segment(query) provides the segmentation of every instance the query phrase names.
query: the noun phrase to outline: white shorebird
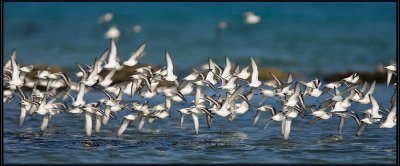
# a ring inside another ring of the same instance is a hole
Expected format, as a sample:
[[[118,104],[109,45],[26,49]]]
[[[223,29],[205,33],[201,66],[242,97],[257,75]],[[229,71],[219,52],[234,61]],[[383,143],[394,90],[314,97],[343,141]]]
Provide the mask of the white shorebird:
[[[148,98],[146,99],[152,98],[157,95],[157,93],[156,89],[160,82],[159,82],[154,79],[153,80],[150,84],[151,84],[150,87],[146,86],[146,88],[144,87],[139,91],[139,95],[144,98]]]
[[[355,91],[351,91],[349,95],[346,98],[341,101],[336,102],[333,108],[330,112],[334,113],[339,112],[343,112],[347,110],[347,108],[351,106],[351,102],[350,99],[353,98],[356,93]]]
[[[46,97],[43,97],[40,101],[40,103],[37,103],[37,109],[33,112],[40,115],[43,115],[43,118],[42,123],[40,127],[40,131],[43,133],[46,129],[48,125],[49,121],[50,118],[56,114],[59,114],[60,112],[58,106],[59,105],[63,106],[64,111],[67,112],[68,108],[65,104],[61,103],[55,103],[53,102],[57,99],[56,95],[54,98],[47,102],[46,99],[47,101]],[[37,102],[32,102],[35,103]]]
[[[221,21],[217,24],[217,28],[220,30],[223,30],[227,28],[228,24],[226,21]]]
[[[362,118],[361,120],[356,113],[352,112],[351,113],[350,115],[355,119],[358,126],[357,134],[355,135],[360,136],[361,136],[367,126],[371,124],[379,122],[383,116],[378,113],[379,109],[379,105],[371,95],[368,95],[368,97],[371,101],[372,108],[368,109],[363,112],[364,116],[363,120]]]
[[[10,59],[4,64],[3,69],[3,73],[7,72],[7,71],[11,73],[12,68],[11,63],[11,61],[13,57],[12,57],[14,53],[15,48],[14,48],[11,55]],[[15,60],[15,57],[14,58]]]
[[[109,48],[106,48],[103,52],[100,58],[96,61],[95,60],[95,64],[97,67],[98,68],[97,73],[98,74],[102,71],[103,67],[102,65],[104,64],[108,56],[109,56],[110,50]],[[88,70],[84,70],[84,72],[82,71],[83,69],[79,64],[78,68],[79,67],[81,71],[80,71],[76,73],[75,72],[75,76],[79,77],[83,77],[85,73],[92,72],[94,67],[88,66],[86,67],[90,68]]]
[[[115,41],[114,39],[111,39],[110,45],[110,49],[109,53],[108,60],[107,64],[102,67],[109,69],[115,68],[116,70],[120,70],[122,67],[117,60],[117,50],[116,46]]]
[[[219,88],[223,89],[227,91],[230,91],[236,88],[236,84],[235,82],[237,79],[237,77],[235,76],[231,77],[230,78],[225,84],[226,85],[221,85]]]
[[[118,28],[115,26],[111,26],[105,34],[104,33],[105,38],[110,39],[116,39],[120,36],[120,32]]]
[[[275,116],[276,112],[275,106],[274,108],[272,105],[265,105],[263,106],[262,106],[258,108],[257,107],[257,111],[255,117],[253,121],[253,126],[255,125],[259,118],[262,112],[269,111],[267,110],[271,111],[271,115],[272,115],[271,117]]]
[[[383,115],[379,114],[379,106],[377,102],[372,95],[368,94],[368,98],[370,101],[372,107],[371,108],[364,111],[365,114],[369,114],[370,116],[370,118],[379,119],[383,117],[381,116]]]
[[[309,82],[300,81],[298,82],[302,84],[307,88],[305,89],[310,89],[312,88],[316,89],[320,87],[321,83],[321,81],[319,79],[315,78],[315,79]],[[308,90],[304,90],[306,91]]]
[[[142,31],[142,27],[139,25],[134,25],[133,27],[132,25],[131,31],[134,33],[138,33]]]
[[[251,74],[252,73],[248,72],[249,67],[247,65],[246,67],[241,69],[241,70],[236,76],[241,79],[244,80],[246,80]]]
[[[319,79],[315,78],[315,79],[311,81],[306,83],[307,82],[300,81],[298,82],[304,85],[305,86],[305,90],[304,91],[303,96],[305,96],[309,95],[315,97],[319,97],[322,93],[321,89],[320,91],[319,88],[321,84],[321,81]]]
[[[287,106],[291,107],[295,107],[295,105],[297,105],[299,97],[300,91],[300,86],[298,82],[296,82],[295,89],[294,88],[294,93],[291,95],[290,96],[287,100],[288,101],[285,101],[284,105]]]
[[[18,124],[19,127],[22,127],[26,114],[27,111],[30,110],[33,104],[32,103],[33,101],[27,98],[24,93],[19,86],[18,88],[17,86],[18,92],[19,90],[20,95],[16,94],[21,98],[20,105],[20,112]]]
[[[92,115],[99,111],[100,102],[96,102],[98,103],[89,103],[84,106],[83,109],[85,120],[85,133],[87,137],[91,137],[92,129],[93,128],[92,121]]]
[[[245,24],[255,24],[259,23],[261,19],[260,16],[255,15],[254,12],[249,12],[251,11],[247,12],[243,13],[243,14],[245,18],[244,20]]]
[[[13,97],[14,90],[6,89],[3,91],[3,102],[5,103],[12,102],[10,101],[14,98]]]
[[[212,113],[216,114],[220,116],[225,117],[231,114],[232,113],[229,109],[234,102],[234,101],[237,97],[241,95],[242,91],[241,86],[238,86],[230,96],[226,96],[226,98],[222,105],[215,110],[212,110]],[[217,103],[215,100],[213,103]]]
[[[117,136],[121,136],[126,129],[130,123],[130,122],[135,120],[139,118],[138,117],[136,114],[128,114],[130,115],[126,115],[124,118],[122,123],[117,132]]]
[[[189,111],[191,114],[195,130],[195,131],[198,136],[199,132],[199,119],[198,119],[200,115],[204,115],[202,114],[207,113],[207,116],[211,116],[207,109],[203,106],[205,105],[194,105],[196,106],[192,106],[189,110]],[[210,126],[209,121],[207,121],[210,128]]]
[[[143,56],[143,52],[146,46],[146,42],[143,42],[137,49],[134,53],[132,53],[130,58],[126,61],[122,63],[125,65],[128,66],[133,66],[137,64],[138,62],[137,60],[142,54]]]
[[[300,114],[304,119],[304,114],[300,108],[296,106],[294,107],[287,106],[283,106],[283,110],[282,111],[285,115],[284,119],[282,120],[283,126],[283,131],[280,132],[283,133],[283,140],[286,141],[289,139],[289,136],[291,129],[292,120],[297,117],[297,116],[300,112]]]
[[[392,106],[391,110],[387,116],[385,121],[383,122],[385,123],[381,123],[380,128],[391,128],[395,126],[396,126],[397,120],[397,105],[393,105],[395,106]]]
[[[35,65],[30,65],[22,67],[20,69],[21,72],[20,75],[19,74],[21,80],[27,79],[26,78],[26,74],[31,72],[33,70],[34,66]],[[24,81],[25,84],[28,82]]]
[[[138,114],[141,115],[137,118],[139,119],[138,130],[142,130],[142,129],[144,126],[146,119],[149,119],[149,123],[150,123],[157,117],[156,114],[158,115],[165,110],[166,110],[166,103],[161,103],[163,104],[160,104],[150,108],[147,106],[146,110],[142,114]],[[168,116],[168,115],[169,114],[165,115]],[[164,116],[163,118],[165,118]]]
[[[283,141],[287,141],[289,138],[290,132],[291,130],[292,118],[286,117],[282,120],[283,130],[284,131],[281,131],[282,136],[283,134]]]
[[[395,126],[396,124],[397,126],[397,91],[395,91],[391,99],[391,105],[392,103],[391,110],[387,116],[387,117],[384,123],[380,125],[380,128],[390,128]]]
[[[85,85],[91,87],[89,86],[93,86],[96,82],[97,83],[100,77],[98,74],[99,74],[99,65],[96,64],[101,63],[99,60],[95,59],[94,66],[93,64],[93,69],[91,73],[87,75],[88,74],[84,74],[84,75],[81,80],[80,82],[84,83]],[[81,68],[80,68],[83,73],[84,73],[84,70]]]
[[[183,94],[178,90],[176,86],[172,86],[168,87],[162,86],[163,87],[159,87],[156,89],[157,93],[162,94],[165,96],[166,101],[165,101],[168,109],[170,108],[171,104],[171,102],[177,102],[186,101],[186,100]]]
[[[79,90],[77,95],[76,98],[74,98],[69,94],[67,94],[71,97],[73,104],[72,102],[72,106],[77,107],[81,107],[85,105],[86,103],[87,102],[83,99],[85,92],[85,90],[86,86],[82,83],[80,83],[79,86]]]
[[[186,95],[188,95],[192,93],[193,91],[193,83],[190,81],[184,81],[184,82],[180,84],[180,86],[178,90],[179,90],[181,94]]]
[[[364,98],[365,97],[364,93],[365,94],[367,89],[368,83],[366,82],[365,81],[361,89],[360,90],[358,89],[354,89],[355,93],[356,91],[355,95],[350,99],[353,101],[359,101],[359,100]]]
[[[281,135],[283,135],[284,131],[284,125],[285,121],[284,123],[285,116],[284,112],[280,111],[279,112],[279,113],[273,110],[270,111],[273,111],[271,118],[268,120],[264,128],[265,130],[271,122],[276,121],[282,121],[281,128]]]
[[[377,122],[376,119],[373,119],[369,117],[371,115],[364,113],[364,119],[360,120],[359,116],[353,111],[351,111],[350,113],[349,111],[349,116],[353,117],[353,118],[355,121],[358,127],[357,131],[356,136],[361,136],[367,126],[370,124]]]
[[[215,65],[210,57],[209,59],[208,57],[208,68],[205,69],[209,69],[209,71],[206,76],[205,80],[209,82],[213,85],[215,85],[217,82],[216,78],[215,80],[214,78],[215,72],[216,74],[216,69]]]
[[[133,96],[137,89],[140,87],[146,88],[148,92],[152,93],[153,95],[155,92],[155,87],[156,89],[159,83],[158,81],[154,79],[152,81],[151,78],[149,76],[145,76],[141,74],[133,74],[135,75],[131,75],[132,82],[129,83],[125,86],[124,93],[129,95]],[[142,85],[142,83],[143,82],[146,84]]]
[[[118,96],[115,98],[113,97],[109,94],[106,91],[102,90],[104,94],[106,94],[108,98],[108,99],[100,102],[104,103],[106,106],[106,107],[104,111],[104,115],[102,118],[102,124],[105,125],[107,124],[112,112],[114,114],[122,109],[123,109],[127,106],[120,103],[124,94],[122,89],[120,88],[118,88]]]
[[[361,99],[355,102],[357,102],[362,104],[366,104],[370,103],[370,100],[368,96],[372,94],[373,93],[375,89],[376,81],[374,80],[369,90],[370,91],[368,91],[362,95],[365,96]]]
[[[271,118],[272,119],[268,120],[266,125],[264,128],[264,129],[273,121],[281,121],[281,131],[282,139],[283,141],[287,141],[289,138],[291,128],[292,120],[293,118],[297,117],[298,111],[294,109],[294,107],[283,106],[283,108],[281,112],[277,113],[273,110],[275,109],[271,109],[272,112],[275,112]]]
[[[251,76],[251,82],[248,84],[250,87],[257,88],[262,84],[261,81],[260,82],[258,78],[259,74],[258,69],[256,64],[253,58],[252,57],[250,58],[252,71]]]
[[[234,104],[230,107],[234,109],[231,112],[229,119],[231,121],[235,119],[237,115],[246,113],[249,109],[250,105],[250,101],[254,94],[254,90],[256,89],[252,89],[252,90],[245,95],[246,96],[240,95],[242,97],[243,101],[240,103],[232,103]]]
[[[357,133],[356,135],[359,136],[361,135],[365,128],[368,124],[364,122],[361,122],[359,117],[358,114],[353,111],[351,111],[347,114],[354,119],[356,123],[358,128]],[[362,126],[364,127],[361,127]]]
[[[80,70],[80,71],[75,73],[75,76],[78,77],[83,77],[85,75],[86,77],[86,73],[89,72],[93,71],[92,67],[86,66],[90,69],[84,70],[85,69],[80,66],[80,65],[76,63],[76,64]]]
[[[268,98],[266,97],[271,97],[271,98],[276,96],[276,94],[275,90],[269,89],[262,89],[260,94],[261,94],[263,95],[261,99],[259,101],[257,105],[260,106],[264,103],[263,102]]]
[[[225,58],[225,67],[221,75],[222,78],[229,80],[231,76],[230,71],[231,73],[231,63],[228,57],[226,55]]]
[[[107,12],[109,13],[106,13],[98,18],[98,22],[102,24],[110,22],[113,18],[113,14],[111,12]]]
[[[180,114],[180,128],[184,127],[183,126],[184,120],[185,115],[190,115],[189,109],[191,108],[181,108],[183,109],[179,109],[178,111]]]
[[[45,97],[46,92],[43,92],[37,89],[37,84],[35,84],[32,90],[31,97],[32,98],[40,99],[44,97]],[[29,113],[31,114],[34,113],[30,111]]]
[[[396,64],[391,64],[393,65],[390,65],[383,68],[387,69],[388,73],[387,74],[387,82],[386,87],[387,85],[387,88],[390,83],[392,76],[392,74],[397,75],[396,72]]]
[[[99,110],[94,113],[95,115],[95,132],[97,135],[100,131],[102,124],[102,117],[104,114],[104,110],[99,109]]]
[[[44,81],[44,82],[48,81],[46,80],[48,75],[50,74],[50,70],[49,72],[50,69],[47,65],[46,67],[38,71],[38,74],[36,76],[37,78],[45,80]],[[45,84],[41,86],[45,86],[48,84]]]
[[[338,102],[340,102],[344,100],[343,97],[343,95],[350,92],[351,94],[351,91],[355,91],[357,88],[359,84],[353,84],[353,85],[346,88],[345,90],[341,91],[337,88],[334,87],[335,94],[328,92],[331,96],[332,94],[332,98],[329,99],[321,103],[319,107],[321,108],[334,107],[334,105]],[[354,96],[353,97],[354,99]]]
[[[20,72],[20,68],[16,61],[16,49],[14,49],[11,56],[11,62],[12,72],[11,79],[12,80],[8,81],[8,88],[12,89],[14,90],[18,88],[16,87],[22,87],[24,83],[22,79],[21,81],[20,75],[21,71]]]
[[[324,111],[328,108],[324,107],[326,108],[321,108],[318,110],[310,109],[312,110],[312,114],[310,114],[314,116],[317,117],[313,120],[309,122],[309,124],[313,124],[320,120],[324,119],[325,120],[330,119],[332,117],[332,113],[330,112],[328,112]]]
[[[208,59],[208,65],[207,67],[209,68],[202,68],[205,69],[211,69],[213,73],[213,74],[218,75],[222,75],[223,71],[209,56]]]
[[[348,115],[347,108],[349,108],[351,106],[351,102],[350,100],[356,93],[355,91],[351,91],[349,95],[342,101],[336,102],[335,106],[331,110],[330,112],[339,116],[340,120],[339,121],[338,133],[341,134],[342,134],[344,123],[345,119],[349,117]]]
[[[359,79],[359,75],[358,77],[357,73],[354,73],[354,74],[348,77],[342,79],[342,80],[347,82],[350,83],[355,84]]]
[[[284,83],[277,78],[274,74],[270,72],[270,74],[274,79],[275,83],[269,82],[263,83],[268,86],[273,87],[274,93],[275,91],[274,95],[276,95],[280,97],[284,97],[293,93],[290,89],[293,79],[291,73],[288,73],[287,82],[288,83]]]
[[[170,81],[176,81],[177,77],[178,76],[174,75],[173,70],[173,64],[170,56],[168,52],[166,50],[165,52],[165,57],[167,64],[167,75],[165,76],[165,80]]]
[[[386,118],[385,122],[381,123],[382,124],[378,127],[381,128],[391,128],[395,126],[396,126],[397,122],[397,104],[395,105],[393,105],[391,111],[389,111],[385,109],[389,113]]]
[[[198,86],[208,86],[213,90],[216,92],[215,85],[214,87],[213,83],[206,79],[208,78],[204,77],[205,73],[210,74],[210,72],[213,72],[209,69],[207,69],[200,71],[198,71],[194,69],[192,69],[194,72],[190,74],[183,79],[184,82],[179,86],[179,90],[184,90],[188,91],[185,93],[188,93],[192,91],[192,89],[191,85],[187,85],[191,83]],[[212,76],[213,78],[213,75]]]
[[[201,91],[201,86],[197,85],[196,86],[196,91],[194,101],[194,105],[188,108],[189,113],[191,114],[194,127],[196,135],[197,134],[199,133],[199,119],[198,121],[199,116],[204,114],[205,111],[208,115],[209,114],[208,110],[206,110],[204,103],[205,100],[203,99],[204,95]],[[182,112],[180,113],[185,113],[183,112]]]
[[[99,85],[100,85],[105,88],[106,88],[110,85],[111,85],[113,81],[112,78],[114,75],[116,71],[116,70],[114,67],[113,70],[112,68],[110,72],[109,70],[109,73],[103,78],[99,78],[100,82]]]
[[[104,65],[106,60],[110,54],[110,49],[108,48],[106,48],[103,52],[99,59],[98,58],[98,63],[95,64],[98,66],[98,74],[102,71],[103,67],[103,63]]]
[[[324,88],[322,89],[322,93],[325,93],[329,91],[329,90],[338,89],[341,85],[343,81],[334,81],[336,82],[332,82],[324,85]]]
[[[126,116],[124,118],[123,124],[121,124],[121,126],[117,134],[117,136],[119,132],[121,135],[126,128],[130,121],[136,120],[136,119],[140,120],[138,127],[138,130],[140,130],[143,128],[146,117],[153,118],[151,117],[153,112],[153,111],[147,104],[148,101],[141,103],[137,101],[133,101],[131,110],[139,111],[137,113],[133,113]]]

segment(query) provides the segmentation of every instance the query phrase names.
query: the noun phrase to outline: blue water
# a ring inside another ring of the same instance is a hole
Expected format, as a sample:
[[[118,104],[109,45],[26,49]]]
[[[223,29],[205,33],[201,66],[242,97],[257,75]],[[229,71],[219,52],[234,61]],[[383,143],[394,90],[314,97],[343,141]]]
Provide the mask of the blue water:
[[[119,57],[123,60],[127,59],[140,43],[147,41],[146,54],[140,62],[165,66],[163,51],[167,50],[171,55],[174,62],[174,70],[181,73],[207,62],[207,57],[211,57],[223,67],[225,55],[242,65],[247,65],[250,56],[254,57],[260,67],[276,67],[285,71],[304,73],[311,77],[317,75],[349,70],[374,71],[379,64],[388,64],[394,62],[396,58],[395,17],[395,3],[167,3],[15,3],[5,2],[4,7],[4,37],[3,60],[7,60],[13,48],[17,48],[17,59],[19,63],[26,64],[48,63],[76,71],[75,61],[84,64],[91,64],[94,58],[99,56],[109,43],[103,36],[108,26],[97,24],[97,18],[108,11],[115,15],[110,25],[116,25],[121,31],[121,36],[117,43]],[[263,113],[255,127],[251,126],[259,96],[255,96],[249,111],[232,121],[219,117],[213,120],[211,128],[207,128],[205,116],[200,118],[200,135],[195,135],[190,117],[186,117],[183,129],[179,128],[179,115],[176,110],[190,105],[175,103],[170,111],[171,117],[151,124],[146,123],[142,131],[137,130],[138,122],[133,122],[120,138],[116,137],[115,133],[125,115],[130,114],[128,110],[120,111],[116,120],[110,120],[109,124],[91,138],[94,146],[84,146],[88,142],[84,135],[84,117],[77,115],[60,114],[52,117],[46,134],[41,137],[38,132],[42,116],[27,116],[22,129],[17,126],[18,112],[18,98],[4,105],[4,163],[11,163],[211,163],[370,163],[396,163],[396,128],[380,129],[378,124],[368,126],[361,138],[355,136],[356,124],[352,119],[346,119],[342,141],[335,140],[338,121],[337,117],[311,125],[307,123],[313,118],[310,116],[294,118],[289,143],[281,142],[280,123],[272,123],[267,129],[263,129],[271,114]],[[389,108],[393,88],[378,84],[373,96],[382,106]],[[256,25],[243,25],[242,12],[252,11],[261,17],[261,22]],[[99,92],[91,92],[85,95],[86,102],[92,102],[105,95]],[[228,22],[228,28],[217,35],[216,24],[224,20]],[[136,24],[142,25],[142,32],[135,34],[129,32],[130,27]],[[350,109],[360,113],[371,105],[354,105]],[[158,96],[148,102],[152,105],[164,102],[162,96]],[[307,104],[313,104],[317,102],[313,97],[305,98]],[[274,100],[268,99],[265,104],[277,104]]]
[[[260,99],[259,95],[252,98],[250,110],[230,122],[227,118],[215,116],[211,128],[207,128],[205,116],[200,116],[200,135],[195,134],[191,117],[186,116],[183,128],[179,127],[179,114],[176,110],[190,106],[187,104],[175,103],[170,111],[171,117],[160,120],[155,120],[152,124],[146,123],[141,131],[137,130],[138,122],[132,122],[128,128],[121,137],[114,136],[124,116],[130,113],[129,109],[118,111],[116,120],[110,120],[107,126],[101,128],[100,134],[94,134],[91,139],[93,146],[86,146],[87,140],[84,133],[84,117],[79,115],[61,114],[51,117],[45,136],[39,136],[39,128],[42,118],[41,116],[27,116],[22,128],[17,127],[19,112],[17,108],[18,99],[4,105],[4,163],[160,163],[328,163],[332,164],[345,163],[379,163],[394,164],[396,160],[396,127],[389,129],[379,129],[379,124],[369,125],[361,137],[355,137],[357,127],[353,119],[346,119],[343,133],[343,140],[335,140],[339,118],[334,117],[309,126],[308,122],[314,118],[307,114],[304,119],[300,116],[294,119],[288,143],[283,143],[280,134],[280,123],[274,122],[264,129],[267,120],[272,116],[268,113],[262,113],[260,118],[256,125],[252,127],[252,121],[256,112],[256,104]],[[374,95],[380,105],[390,108],[390,98],[394,89],[379,84],[376,88]],[[93,102],[100,98],[105,97],[103,93],[94,91],[85,95],[86,102]],[[371,106],[353,103],[350,109],[360,114]],[[152,106],[163,102],[163,98],[159,95],[148,102]],[[316,98],[306,97],[305,101],[307,105],[316,104]],[[280,109],[274,99],[267,99],[264,103],[273,105]],[[318,100],[323,100],[330,96],[324,95]],[[130,100],[128,96],[124,96],[125,100]]]
[[[249,56],[255,57],[261,67],[276,67],[285,71],[295,71],[302,72],[311,76],[315,74],[327,74],[335,72],[351,70],[374,71],[380,63],[385,65],[395,62],[396,56],[395,48],[396,44],[395,32],[396,24],[395,3],[238,3],[105,3],[10,3],[6,2],[4,8],[4,60],[8,58],[13,48],[17,48],[19,57],[23,58],[19,63],[48,63],[60,66],[64,68],[74,68],[75,62],[91,64],[94,58],[100,55],[105,48],[109,46],[109,41],[104,38],[104,33],[110,25],[116,25],[121,31],[121,37],[117,44],[119,56],[122,60],[126,60],[142,41],[147,41],[146,54],[140,62],[158,65],[164,65],[163,51],[168,50],[172,57],[179,64],[175,67],[177,71],[183,71],[207,62],[207,57],[213,57],[216,62],[222,65],[226,55],[243,66],[248,64]],[[254,25],[244,25],[242,13],[251,10],[261,17],[261,23]],[[104,26],[97,23],[97,18],[107,12],[111,12],[115,15],[109,26]],[[219,21],[228,21],[227,29],[217,35],[216,26]],[[142,32],[134,35],[129,29],[134,25],[142,25]]]

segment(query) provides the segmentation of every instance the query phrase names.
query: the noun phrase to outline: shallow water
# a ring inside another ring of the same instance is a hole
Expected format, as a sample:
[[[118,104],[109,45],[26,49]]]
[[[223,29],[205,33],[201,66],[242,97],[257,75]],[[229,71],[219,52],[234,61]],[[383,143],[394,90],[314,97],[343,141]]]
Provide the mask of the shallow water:
[[[51,118],[47,132],[42,136],[38,133],[41,120],[40,116],[27,116],[22,128],[17,127],[17,119],[18,115],[17,104],[18,100],[13,100],[12,102],[4,105],[4,163],[11,163],[163,163],[332,163],[388,163],[392,164],[396,162],[396,128],[386,129],[380,129],[377,124],[368,126],[364,134],[360,137],[355,137],[356,125],[352,119],[347,119],[344,128],[343,139],[337,139],[337,132],[338,118],[334,117],[328,120],[318,122],[312,126],[307,123],[313,118],[307,115],[304,119],[299,116],[293,120],[289,142],[282,142],[280,135],[280,123],[273,122],[267,128],[263,129],[271,114],[263,113],[255,126],[251,125],[255,113],[256,105],[252,105],[249,111],[232,121],[225,118],[217,117],[213,120],[211,128],[207,128],[205,116],[200,118],[200,133],[196,136],[190,117],[186,116],[183,128],[179,128],[179,113],[175,111],[188,105],[175,103],[170,111],[171,117],[161,120],[155,120],[152,124],[146,123],[141,131],[137,130],[138,122],[133,122],[120,138],[115,135],[124,115],[129,114],[128,110],[120,111],[116,120],[110,120],[106,127],[103,127],[99,134],[94,134],[90,140],[84,136],[84,116],[64,114],[57,115]],[[374,95],[375,99],[386,108],[390,107],[390,98],[394,90],[378,83]],[[91,92],[84,96],[88,102],[96,100],[100,97],[105,97],[103,93]],[[353,104],[350,109],[360,113],[371,105]],[[158,96],[148,102],[152,105],[162,103],[162,98]],[[312,104],[316,101],[312,96],[305,99],[307,104]],[[263,103],[277,105],[273,100],[268,99]],[[260,98],[256,95],[251,102],[256,104]]]

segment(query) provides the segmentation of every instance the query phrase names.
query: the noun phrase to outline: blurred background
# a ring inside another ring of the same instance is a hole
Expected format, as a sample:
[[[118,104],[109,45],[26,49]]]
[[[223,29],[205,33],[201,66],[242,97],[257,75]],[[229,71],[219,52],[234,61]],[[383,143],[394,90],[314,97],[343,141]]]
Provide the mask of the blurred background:
[[[193,67],[198,67],[207,62],[207,57],[212,57],[221,67],[225,66],[224,57],[228,56],[232,62],[237,62],[243,67],[248,64],[250,56],[254,57],[260,67],[272,67],[288,72],[298,72],[311,77],[323,76],[337,72],[343,72],[351,70],[371,72],[376,70],[379,65],[388,65],[396,61],[396,3],[305,3],[278,3],[274,2],[256,3],[239,2],[233,3],[146,3],[142,2],[128,3],[16,3],[4,2],[4,37],[3,60],[8,60],[13,48],[17,48],[17,58],[21,64],[36,64],[45,63],[55,65],[67,70],[76,70],[75,61],[84,64],[92,64],[95,57],[99,57],[105,48],[109,47],[109,40],[105,38],[105,33],[110,27],[115,26],[120,30],[120,36],[117,41],[118,55],[122,60],[127,60],[132,52],[143,42],[147,41],[146,55],[139,60],[143,63],[161,66],[165,65],[163,53],[165,49],[171,54],[176,72],[183,73]],[[259,17],[259,22],[252,24],[246,24],[244,13],[250,11]],[[106,13],[112,13],[112,20],[107,23],[100,24],[98,18]]]

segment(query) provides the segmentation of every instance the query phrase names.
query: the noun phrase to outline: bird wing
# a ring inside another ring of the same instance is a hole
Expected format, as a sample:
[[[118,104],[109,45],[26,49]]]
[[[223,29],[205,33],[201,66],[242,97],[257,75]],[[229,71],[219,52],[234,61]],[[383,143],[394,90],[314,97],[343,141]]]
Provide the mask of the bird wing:
[[[135,60],[141,56],[142,55],[143,55],[144,50],[146,46],[146,42],[143,42],[132,55],[129,60]]]
[[[170,56],[168,52],[166,50],[165,52],[165,56],[167,64],[167,75],[173,75],[173,64]]]
[[[259,74],[257,66],[253,58],[251,56],[251,66],[252,68],[251,81],[252,82],[258,81],[258,76]]]
[[[116,61],[116,60],[117,53],[116,46],[114,39],[111,39],[109,57],[108,56],[109,60],[108,62],[110,62],[108,63]]]

